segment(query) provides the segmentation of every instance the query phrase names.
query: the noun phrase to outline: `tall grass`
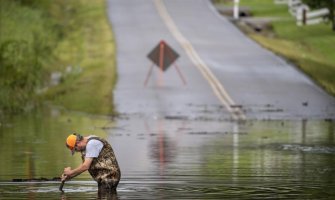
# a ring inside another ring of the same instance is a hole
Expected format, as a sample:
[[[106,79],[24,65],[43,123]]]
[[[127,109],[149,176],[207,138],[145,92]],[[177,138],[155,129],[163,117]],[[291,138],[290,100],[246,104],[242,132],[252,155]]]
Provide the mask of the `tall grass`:
[[[40,0],[0,0],[0,103],[0,112],[20,112],[45,99],[69,109],[101,114],[113,114],[112,91],[115,82],[114,43],[113,38],[105,12],[105,0],[99,0],[90,1],[84,0],[58,0],[54,1]],[[50,77],[53,72],[58,72],[62,74],[59,85],[50,87]]]
[[[112,91],[116,81],[116,74],[114,40],[109,23],[107,19],[105,0],[99,0],[91,1],[83,0],[74,0],[79,5],[70,9],[75,9],[75,14],[67,24],[73,24],[68,31],[66,37],[59,41],[57,48],[54,51],[58,61],[58,70],[62,71],[65,75],[62,80],[61,84],[49,89],[44,98],[49,100],[54,104],[59,105],[67,109],[96,114],[111,115],[115,114],[113,103],[113,95]],[[72,73],[68,74],[66,72],[68,68],[73,68]]]
[[[45,14],[43,11],[23,6],[17,1],[2,0],[0,3],[0,89],[0,111],[19,111],[29,104],[31,98],[33,97],[34,91],[37,87],[43,84],[44,74],[44,65],[50,61],[50,55],[54,46],[55,48],[55,34],[52,30],[50,21],[45,18]]]

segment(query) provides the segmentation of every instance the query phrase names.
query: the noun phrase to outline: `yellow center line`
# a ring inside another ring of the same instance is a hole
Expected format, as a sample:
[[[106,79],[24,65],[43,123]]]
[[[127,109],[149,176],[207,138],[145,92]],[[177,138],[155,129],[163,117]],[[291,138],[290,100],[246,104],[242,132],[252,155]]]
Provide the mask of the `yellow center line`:
[[[161,0],[154,0],[155,5],[158,12],[162,19],[171,33],[184,49],[189,58],[192,62],[197,68],[208,82],[210,85],[214,93],[225,107],[231,114],[234,120],[245,120],[246,118],[243,112],[240,107],[233,106],[236,105],[232,98],[228,94],[221,83],[218,80],[205,63],[200,57],[191,44],[180,32],[167,11],[164,4]]]

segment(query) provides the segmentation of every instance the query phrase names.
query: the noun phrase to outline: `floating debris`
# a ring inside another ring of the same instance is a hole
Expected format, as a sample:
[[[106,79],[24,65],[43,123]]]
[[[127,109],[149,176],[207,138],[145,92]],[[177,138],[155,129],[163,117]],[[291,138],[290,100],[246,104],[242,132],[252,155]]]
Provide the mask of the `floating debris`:
[[[297,144],[283,144],[278,146],[280,150],[289,151],[305,152],[309,153],[319,153],[334,154],[335,152],[335,147],[331,146],[313,146]]]
[[[50,179],[42,177],[40,178],[36,178],[22,179],[20,178],[16,179],[12,179],[12,182],[35,182],[50,181],[61,181],[61,178],[59,177],[55,177]]]

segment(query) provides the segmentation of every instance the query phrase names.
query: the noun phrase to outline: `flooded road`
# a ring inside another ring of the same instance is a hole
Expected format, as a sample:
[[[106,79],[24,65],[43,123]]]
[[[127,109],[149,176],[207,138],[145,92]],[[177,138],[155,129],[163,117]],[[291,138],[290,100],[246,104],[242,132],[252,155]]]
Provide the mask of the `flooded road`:
[[[66,166],[75,167],[81,163],[79,155],[71,156],[64,143],[67,136],[75,132],[85,135],[93,134],[106,138],[112,145],[122,171],[122,177],[117,190],[117,196],[102,197],[105,199],[291,199],[335,199],[335,122],[335,100],[292,66],[257,45],[240,33],[228,20],[218,18],[211,8],[208,1],[190,0],[149,1],[109,0],[106,8],[116,37],[117,51],[118,82],[114,92],[115,109],[121,114],[116,118],[90,115],[53,108],[47,108],[28,114],[3,119],[0,126],[0,199],[69,199],[98,199],[96,184],[87,173],[65,183],[63,195],[59,190],[60,181],[13,182],[12,179],[51,178],[59,176]],[[156,71],[150,77],[147,87],[143,85],[151,63],[145,56],[161,40],[166,40],[179,54],[178,64],[188,83],[184,86],[174,67],[162,74]]]
[[[95,134],[106,138],[112,144],[122,170],[122,178],[118,188],[117,196],[108,199],[300,199],[330,199],[335,196],[335,153],[334,122],[326,120],[262,120],[253,120],[238,123],[227,120],[207,120],[163,117],[159,118],[133,116],[123,117],[113,120],[107,117],[94,116],[51,109],[8,119],[1,126],[0,152],[2,160],[0,167],[0,199],[97,199],[97,185],[86,173],[65,184],[63,195],[58,190],[60,183],[56,181],[28,182],[11,182],[15,178],[50,178],[59,176],[65,166],[74,166],[80,163],[79,155],[72,157],[63,144],[68,133],[76,131],[85,134]]]

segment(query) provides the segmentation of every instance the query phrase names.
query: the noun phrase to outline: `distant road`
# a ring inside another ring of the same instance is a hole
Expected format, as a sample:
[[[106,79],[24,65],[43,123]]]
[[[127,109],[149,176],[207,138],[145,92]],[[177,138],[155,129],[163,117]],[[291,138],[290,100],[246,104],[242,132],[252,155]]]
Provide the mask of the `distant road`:
[[[208,0],[108,0],[108,15],[116,38],[117,50],[118,83],[114,92],[116,107],[121,114],[172,118],[209,119],[314,119],[335,118],[335,99],[327,94],[293,66],[281,58],[266,50],[247,37],[225,18],[219,15]],[[157,67],[155,67],[145,88],[144,83],[152,64],[146,56],[161,40],[166,41],[180,56],[176,63],[188,83],[184,85],[174,65],[161,76]]]

